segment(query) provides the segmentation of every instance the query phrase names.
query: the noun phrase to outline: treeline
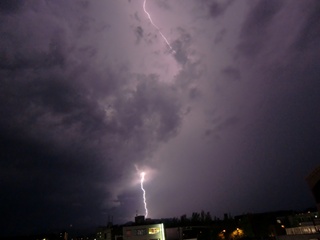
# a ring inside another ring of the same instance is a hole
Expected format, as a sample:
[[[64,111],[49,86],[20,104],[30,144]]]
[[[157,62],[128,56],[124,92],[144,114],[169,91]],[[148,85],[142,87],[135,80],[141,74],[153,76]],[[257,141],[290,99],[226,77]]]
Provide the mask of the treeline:
[[[200,212],[193,212],[188,218],[187,214],[184,214],[179,217],[180,218],[176,217],[168,219],[162,219],[162,221],[165,225],[166,227],[183,226],[187,226],[191,225],[196,226],[200,225],[204,226],[207,225],[211,225],[220,221],[222,221],[220,219],[216,217],[217,216],[212,217],[210,211],[206,212],[203,210]],[[225,221],[231,218],[230,215],[225,214],[224,218],[224,222]]]

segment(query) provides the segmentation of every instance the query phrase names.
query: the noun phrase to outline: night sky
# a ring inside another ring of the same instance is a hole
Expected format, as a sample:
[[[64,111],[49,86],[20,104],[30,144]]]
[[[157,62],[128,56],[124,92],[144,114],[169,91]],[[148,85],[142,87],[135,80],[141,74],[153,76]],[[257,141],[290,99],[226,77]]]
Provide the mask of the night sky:
[[[150,218],[179,217],[197,211],[210,211],[212,216],[222,217],[224,212],[233,215],[281,210],[302,210],[316,205],[304,178],[320,163],[320,1],[313,0],[146,0],[146,9],[174,50],[170,49],[143,10],[143,0],[68,0],[0,0],[0,218],[1,234],[23,233],[103,225],[111,215],[115,223],[124,223],[132,220],[136,214],[144,214],[139,172],[145,171],[145,188]]]

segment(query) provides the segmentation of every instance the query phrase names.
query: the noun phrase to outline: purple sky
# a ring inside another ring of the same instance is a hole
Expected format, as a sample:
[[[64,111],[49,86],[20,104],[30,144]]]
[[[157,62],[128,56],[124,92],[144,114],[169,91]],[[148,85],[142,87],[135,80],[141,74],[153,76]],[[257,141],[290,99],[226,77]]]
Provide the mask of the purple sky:
[[[0,198],[1,207],[0,223],[6,234],[31,232],[46,229],[89,226],[105,224],[109,216],[113,216],[114,222],[123,223],[132,220],[136,213],[144,215],[144,210],[137,168],[146,172],[145,188],[150,218],[177,217],[197,211],[210,211],[212,216],[222,217],[223,213],[237,214],[288,209],[298,210],[316,206],[304,178],[319,164],[320,154],[320,66],[320,2],[316,0],[147,0],[147,8],[153,20],[168,39],[176,53],[171,52],[159,33],[151,24],[143,10],[143,0],[105,0],[97,1],[75,0],[1,0],[0,5]]]

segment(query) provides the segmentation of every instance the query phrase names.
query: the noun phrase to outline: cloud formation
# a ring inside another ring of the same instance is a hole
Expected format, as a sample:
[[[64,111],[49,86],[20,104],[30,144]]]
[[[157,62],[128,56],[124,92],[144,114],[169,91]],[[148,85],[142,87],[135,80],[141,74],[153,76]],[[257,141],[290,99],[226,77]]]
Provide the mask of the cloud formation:
[[[1,1],[0,6],[0,123],[0,186],[2,193],[0,199],[4,206],[0,221],[6,230],[5,234],[14,234],[18,227],[21,234],[69,227],[94,226],[104,224],[108,216],[114,216],[115,222],[122,223],[131,220],[138,210],[141,215],[143,210],[137,169],[146,171],[147,198],[151,218],[176,217],[203,209],[219,217],[225,212],[239,213],[302,208],[313,204],[303,177],[315,166],[320,156],[318,131],[319,113],[319,45],[319,3],[315,1],[276,1],[256,0],[249,6],[243,1],[159,1],[148,1],[148,9],[159,27],[169,39],[175,51],[170,51],[159,34],[149,22],[139,1],[74,1]]]

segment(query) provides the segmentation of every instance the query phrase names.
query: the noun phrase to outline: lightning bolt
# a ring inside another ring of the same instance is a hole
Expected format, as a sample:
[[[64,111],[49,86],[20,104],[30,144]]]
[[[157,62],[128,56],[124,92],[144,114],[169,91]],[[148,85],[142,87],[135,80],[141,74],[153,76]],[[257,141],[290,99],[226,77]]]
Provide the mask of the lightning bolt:
[[[147,218],[148,214],[148,212],[146,200],[146,192],[143,186],[145,176],[145,172],[142,172],[140,175],[141,179],[140,183],[141,185],[141,189],[143,193],[143,199],[145,210],[145,218]]]
[[[160,34],[161,36],[164,40],[167,45],[174,54],[176,53],[176,52],[172,47],[167,39],[161,31],[160,29],[153,21],[150,14],[149,13],[146,9],[146,1],[148,0],[144,0],[143,7],[143,9],[147,16],[150,22],[157,30]]]

